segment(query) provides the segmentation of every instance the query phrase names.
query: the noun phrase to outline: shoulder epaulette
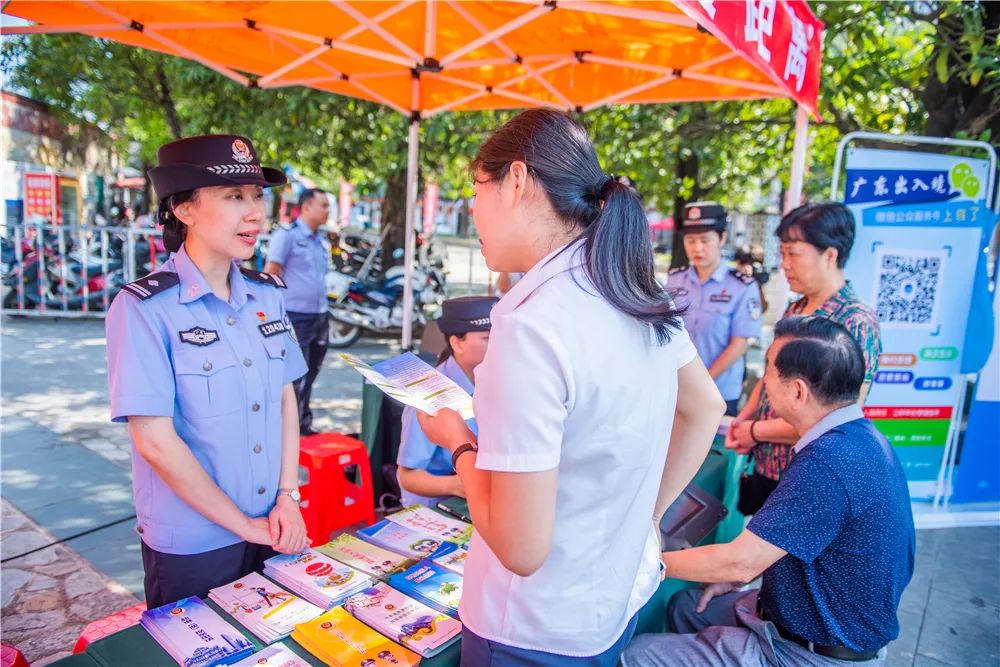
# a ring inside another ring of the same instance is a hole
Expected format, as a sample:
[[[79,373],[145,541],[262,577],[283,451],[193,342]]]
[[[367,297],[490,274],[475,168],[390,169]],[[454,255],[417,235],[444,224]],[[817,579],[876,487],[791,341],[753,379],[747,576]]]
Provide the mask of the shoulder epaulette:
[[[735,277],[741,281],[744,285],[751,285],[757,281],[751,276],[746,274],[739,270],[735,268],[731,268],[729,271],[731,275]]]
[[[267,284],[280,288],[287,288],[286,284],[280,276],[254,270],[243,268],[241,268],[241,273],[248,279],[255,282]]]
[[[689,265],[682,265],[684,266],[679,266],[669,270],[668,274],[671,275],[685,271],[689,268]]]
[[[171,272],[163,271],[150,274],[124,286],[123,290],[142,300],[146,300],[180,283],[177,273]]]

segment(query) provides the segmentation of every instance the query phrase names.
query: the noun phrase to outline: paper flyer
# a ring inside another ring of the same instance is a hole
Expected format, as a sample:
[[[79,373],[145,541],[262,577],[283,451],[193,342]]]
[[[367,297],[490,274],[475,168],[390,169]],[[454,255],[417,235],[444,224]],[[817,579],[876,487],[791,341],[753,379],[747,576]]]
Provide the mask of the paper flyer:
[[[442,408],[449,408],[459,413],[463,419],[473,418],[472,397],[452,380],[410,352],[407,352],[372,366],[349,354],[341,353],[341,358],[386,394],[400,402],[432,415]]]

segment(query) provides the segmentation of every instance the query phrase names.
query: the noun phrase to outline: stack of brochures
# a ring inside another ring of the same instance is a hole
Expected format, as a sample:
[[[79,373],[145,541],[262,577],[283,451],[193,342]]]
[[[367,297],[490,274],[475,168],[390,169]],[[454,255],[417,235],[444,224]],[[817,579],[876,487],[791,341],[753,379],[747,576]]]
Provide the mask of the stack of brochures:
[[[278,582],[282,586],[325,610],[341,604],[346,598],[371,585],[375,580],[370,576],[362,572],[311,549],[308,549],[298,554],[281,554],[265,561],[264,574]]]
[[[404,572],[390,576],[388,583],[394,588],[404,593],[410,597],[454,618],[458,618],[458,608],[462,593],[463,580],[462,575],[456,573],[428,560],[423,560]]]
[[[315,548],[316,550],[347,565],[378,578],[384,579],[396,572],[404,570],[413,565],[414,559],[396,553],[362,540],[350,534],[341,534],[326,544]]]
[[[258,573],[254,572],[232,583],[213,589],[209,592],[209,598],[233,618],[265,643],[270,643],[288,636],[296,625],[312,620],[323,613],[323,609],[283,589]]]
[[[446,542],[441,538],[414,530],[387,519],[383,520],[357,531],[357,536],[364,540],[409,557],[415,559],[427,557],[436,552]]]
[[[456,547],[452,549],[445,548],[453,543],[446,543],[436,552],[430,558],[433,562],[446,568],[460,575],[464,576],[465,565],[469,551],[464,547]]]
[[[348,599],[343,608],[356,618],[377,631],[425,657],[433,657],[460,638],[462,627],[460,622],[427,606],[381,582]]]
[[[384,666],[414,667],[420,663],[420,656],[385,637],[353,617],[340,606],[325,613],[317,619],[299,626],[294,631],[292,637],[303,647],[326,664],[335,667],[365,667]]]
[[[176,662],[184,667],[209,667],[238,661],[252,654],[255,647],[241,633],[197,597],[189,597],[176,602],[143,612],[139,623]]]
[[[446,540],[458,544],[464,544],[470,540],[473,529],[471,524],[445,515],[424,505],[413,505],[393,514],[387,515],[386,519],[419,533],[430,535],[442,540]]]
[[[285,644],[278,642],[236,663],[231,663],[231,667],[312,667],[311,663],[290,650]]]

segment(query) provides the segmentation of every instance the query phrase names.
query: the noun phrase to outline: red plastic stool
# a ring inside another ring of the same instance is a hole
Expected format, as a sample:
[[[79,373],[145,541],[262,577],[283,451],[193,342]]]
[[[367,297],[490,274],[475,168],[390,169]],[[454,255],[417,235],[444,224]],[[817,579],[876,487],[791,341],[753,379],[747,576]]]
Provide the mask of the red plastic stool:
[[[370,525],[375,519],[372,476],[366,447],[362,441],[337,433],[323,433],[300,438],[300,479],[303,468],[308,478],[300,487],[302,497],[301,508],[304,521],[313,545],[325,544],[333,531],[361,522]],[[349,466],[357,466],[360,485],[347,478]]]
[[[88,624],[81,633],[73,649],[73,653],[81,653],[91,643],[139,623],[142,612],[146,611],[146,603],[140,603],[132,607],[123,610]]]
[[[0,666],[5,667],[29,667],[27,660],[19,650],[6,644],[0,644]]]

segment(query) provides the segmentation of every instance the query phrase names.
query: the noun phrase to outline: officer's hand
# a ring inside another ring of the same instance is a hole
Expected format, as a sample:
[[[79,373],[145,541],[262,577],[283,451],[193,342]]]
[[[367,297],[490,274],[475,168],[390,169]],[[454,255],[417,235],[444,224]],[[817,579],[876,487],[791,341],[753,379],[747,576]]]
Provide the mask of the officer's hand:
[[[287,496],[279,496],[274,507],[268,516],[268,520],[271,542],[277,552],[290,554],[299,553],[309,546],[309,542],[299,505]]]
[[[713,583],[704,588],[696,607],[696,612],[700,614],[704,612],[711,600],[715,597],[739,590],[740,586],[738,583]]]
[[[458,413],[450,409],[442,408],[434,417],[418,410],[416,414],[422,430],[429,440],[451,452],[463,444],[476,442],[475,436],[471,431],[465,421]]]
[[[247,523],[244,530],[240,536],[244,541],[256,544],[269,545],[273,545],[269,529],[268,520],[262,517],[256,518],[251,518],[247,517]]]

